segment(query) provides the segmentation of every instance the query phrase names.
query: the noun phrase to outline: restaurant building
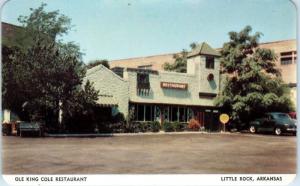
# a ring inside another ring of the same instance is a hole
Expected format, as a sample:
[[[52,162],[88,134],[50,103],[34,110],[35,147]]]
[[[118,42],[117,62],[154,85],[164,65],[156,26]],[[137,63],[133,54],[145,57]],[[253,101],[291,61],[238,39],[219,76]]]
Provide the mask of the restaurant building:
[[[187,65],[187,73],[181,73],[161,71],[148,69],[136,68],[116,67],[110,70],[105,67],[100,65],[88,70],[86,78],[94,83],[94,87],[101,92],[100,93],[98,104],[104,107],[111,107],[113,115],[120,112],[127,116],[129,112],[134,113],[134,120],[143,122],[150,121],[158,121],[161,123],[165,121],[177,122],[187,122],[193,118],[199,121],[202,127],[208,130],[215,131],[220,129],[218,118],[218,110],[214,105],[214,100],[219,93],[220,69],[219,53],[204,42],[188,54]]]
[[[281,72],[283,81],[290,87],[291,91],[291,98],[295,105],[297,105],[297,47],[297,43],[296,39],[291,39],[287,40],[282,40],[260,43],[259,47],[268,49],[273,50],[277,57],[275,61],[276,66]],[[112,68],[116,67],[135,68],[148,69],[162,71],[164,70],[163,66],[167,61],[170,65],[175,62],[175,58],[173,56],[181,53],[170,53],[168,54],[164,54],[156,55],[141,57],[125,59],[114,60],[110,61],[110,67]],[[215,51],[220,51],[222,48],[216,48]]]

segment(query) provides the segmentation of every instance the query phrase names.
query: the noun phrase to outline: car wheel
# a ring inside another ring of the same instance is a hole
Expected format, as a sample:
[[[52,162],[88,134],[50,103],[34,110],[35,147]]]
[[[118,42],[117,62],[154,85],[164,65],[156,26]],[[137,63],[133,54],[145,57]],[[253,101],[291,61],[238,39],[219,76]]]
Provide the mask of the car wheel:
[[[280,135],[282,134],[282,130],[279,128],[275,128],[274,133],[279,136]]]
[[[250,130],[251,133],[256,133],[257,132],[255,126],[250,126],[249,130]]]

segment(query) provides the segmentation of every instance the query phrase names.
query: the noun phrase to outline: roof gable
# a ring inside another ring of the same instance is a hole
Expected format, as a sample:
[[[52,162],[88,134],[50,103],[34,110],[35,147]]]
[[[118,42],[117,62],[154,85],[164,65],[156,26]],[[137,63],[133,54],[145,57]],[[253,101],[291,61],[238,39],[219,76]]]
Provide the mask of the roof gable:
[[[188,57],[190,57],[198,55],[205,55],[220,56],[220,53],[208,45],[207,43],[203,42],[199,44],[188,54]]]

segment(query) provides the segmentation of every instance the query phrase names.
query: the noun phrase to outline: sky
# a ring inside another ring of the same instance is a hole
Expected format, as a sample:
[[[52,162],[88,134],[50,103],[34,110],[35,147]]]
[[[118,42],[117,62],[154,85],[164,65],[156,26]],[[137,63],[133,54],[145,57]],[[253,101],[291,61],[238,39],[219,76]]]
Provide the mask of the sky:
[[[260,42],[267,42],[279,40],[296,39],[296,9],[292,2],[288,0],[10,0],[2,7],[1,16],[2,21],[18,25],[20,25],[16,19],[21,15],[30,15],[30,8],[38,8],[42,2],[47,3],[46,11],[59,10],[61,14],[68,16],[72,21],[73,29],[66,35],[62,36],[63,41],[73,41],[78,44],[84,54],[83,59],[85,63],[97,59],[105,59],[112,60],[146,56],[178,52],[184,49],[189,49],[189,45],[193,42],[206,42],[214,48],[222,47],[223,43],[228,41],[228,31],[239,31],[247,25],[253,26],[253,33],[258,31],[264,33]]]

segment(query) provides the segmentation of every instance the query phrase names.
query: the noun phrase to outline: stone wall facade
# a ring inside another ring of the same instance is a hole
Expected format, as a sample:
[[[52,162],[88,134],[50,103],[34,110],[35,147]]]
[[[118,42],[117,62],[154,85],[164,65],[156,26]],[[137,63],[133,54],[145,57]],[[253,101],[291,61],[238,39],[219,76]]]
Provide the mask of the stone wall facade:
[[[128,81],[125,80],[117,75],[113,72],[102,65],[99,65],[87,71],[87,73],[86,77],[84,81],[88,80],[94,84],[95,89],[100,91],[99,94],[102,95],[107,95],[105,96],[107,97],[103,96],[102,100],[107,99],[109,100],[104,103],[107,104],[106,102],[110,102],[110,101],[117,104],[118,106],[117,107],[113,107],[113,113],[117,113],[119,112],[123,113],[125,117],[126,117],[128,113],[129,91],[129,85]],[[101,95],[98,101],[99,105],[104,104],[101,99]]]
[[[156,73],[149,73],[150,90],[143,94],[139,94],[137,90],[137,72],[128,70],[125,69],[124,77],[129,83],[129,96],[131,102],[148,103],[173,104],[184,105],[211,106],[213,106],[214,98],[199,98],[199,92],[208,93],[212,93],[217,95],[219,92],[219,70],[220,65],[219,63],[219,59],[215,59],[215,69],[206,69],[205,64],[205,56],[197,56],[193,58],[189,58],[188,62],[188,66],[195,67],[187,73],[179,73],[173,72],[159,71]],[[177,89],[161,88],[161,82],[165,82],[183,84],[187,84],[187,90]],[[213,74],[214,79],[210,81],[207,78],[209,74]]]

